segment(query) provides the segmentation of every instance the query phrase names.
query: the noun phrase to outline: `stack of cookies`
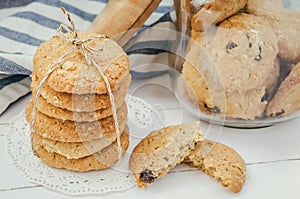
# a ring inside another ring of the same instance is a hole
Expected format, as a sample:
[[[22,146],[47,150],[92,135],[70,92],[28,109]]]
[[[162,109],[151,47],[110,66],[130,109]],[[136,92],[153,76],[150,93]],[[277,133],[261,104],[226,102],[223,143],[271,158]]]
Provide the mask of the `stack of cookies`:
[[[33,96],[26,110],[26,120],[31,125],[33,115],[34,123],[32,137],[32,144],[35,154],[44,162],[49,166],[76,171],[80,171],[99,170],[111,167],[118,162],[118,136],[113,115],[113,108],[106,84],[97,68],[93,65],[89,65],[85,57],[81,52],[79,47],[74,49],[72,53],[66,57],[56,70],[52,72],[45,82],[40,91],[40,96],[36,100],[36,95],[40,82],[45,76],[50,67],[74,45],[59,36],[55,36],[48,41],[42,44],[38,47],[35,55],[33,61],[34,70],[32,74],[32,82],[31,87]],[[99,54],[92,54],[92,58],[102,69],[109,82],[114,98],[121,144],[123,153],[127,150],[129,143],[129,135],[127,123],[127,107],[125,102],[125,98],[131,79],[129,72],[129,62],[127,56],[119,45],[110,39],[106,38],[96,38],[96,34],[79,32],[78,35],[80,39],[84,40],[93,36],[94,39],[86,43],[87,46],[98,50]],[[33,112],[34,103],[36,103],[35,115]]]

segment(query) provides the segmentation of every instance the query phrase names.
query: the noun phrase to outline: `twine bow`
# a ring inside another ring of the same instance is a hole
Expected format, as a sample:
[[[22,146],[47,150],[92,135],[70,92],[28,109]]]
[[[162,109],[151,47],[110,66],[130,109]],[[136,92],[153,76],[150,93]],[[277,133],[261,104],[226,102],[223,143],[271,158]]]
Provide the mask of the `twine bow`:
[[[89,66],[93,66],[96,67],[105,83],[109,96],[111,103],[115,128],[116,132],[118,151],[118,161],[122,160],[122,147],[120,138],[120,134],[119,125],[117,119],[116,107],[114,98],[110,84],[108,79],[104,73],[100,65],[93,59],[91,55],[98,55],[103,50],[93,48],[85,44],[88,42],[102,38],[109,38],[105,35],[100,35],[92,36],[84,40],[78,37],[78,34],[73,21],[69,13],[62,7],[61,9],[64,14],[67,15],[67,18],[71,25],[72,29],[70,30],[68,26],[61,24],[57,30],[57,35],[61,38],[74,45],[55,62],[50,66],[48,70],[44,76],[41,80],[38,86],[33,106],[31,122],[31,140],[34,132],[36,109],[42,88],[48,78],[56,69],[60,67],[60,66],[71,53],[74,52],[75,48],[78,48],[80,52],[84,55],[86,62]],[[67,34],[64,33],[65,30]]]

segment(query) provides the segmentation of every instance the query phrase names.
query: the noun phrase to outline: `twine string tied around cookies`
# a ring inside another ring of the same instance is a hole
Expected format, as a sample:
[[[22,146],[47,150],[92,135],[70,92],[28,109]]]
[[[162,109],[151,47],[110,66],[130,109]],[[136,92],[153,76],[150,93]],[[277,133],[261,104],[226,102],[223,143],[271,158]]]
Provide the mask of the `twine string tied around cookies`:
[[[57,69],[58,69],[68,56],[72,54],[77,47],[84,56],[88,66],[92,66],[96,67],[102,78],[104,82],[109,95],[112,111],[114,122],[115,131],[117,139],[118,161],[122,160],[122,153],[123,151],[120,138],[120,132],[117,115],[116,106],[114,98],[110,84],[108,78],[105,74],[101,66],[93,59],[91,55],[99,55],[102,50],[93,48],[85,44],[88,42],[102,38],[107,38],[107,35],[100,35],[92,36],[84,40],[78,37],[78,34],[73,21],[69,13],[63,8],[61,8],[63,13],[65,14],[72,27],[71,31],[68,26],[61,24],[57,31],[57,35],[68,42],[73,44],[71,48],[64,54],[55,62],[50,66],[48,70],[44,76],[41,80],[38,86],[33,105],[32,115],[31,122],[31,140],[33,137],[35,121],[36,109],[38,104],[38,100],[41,94],[41,91],[46,81],[51,74]]]

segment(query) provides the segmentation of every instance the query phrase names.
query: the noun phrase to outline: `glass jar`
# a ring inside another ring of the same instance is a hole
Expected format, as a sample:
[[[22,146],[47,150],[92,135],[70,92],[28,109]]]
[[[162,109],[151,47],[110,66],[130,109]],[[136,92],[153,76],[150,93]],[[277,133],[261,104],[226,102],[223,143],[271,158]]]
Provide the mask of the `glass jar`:
[[[173,74],[174,86],[177,96],[185,107],[194,115],[203,120],[227,126],[246,128],[264,127],[289,120],[299,116],[300,102],[300,41],[298,37],[300,33],[300,1],[296,0],[234,0],[230,1],[220,0],[173,0],[177,13],[177,27],[180,32],[178,50],[184,52],[184,56],[178,55],[176,60],[175,69],[183,75]]]

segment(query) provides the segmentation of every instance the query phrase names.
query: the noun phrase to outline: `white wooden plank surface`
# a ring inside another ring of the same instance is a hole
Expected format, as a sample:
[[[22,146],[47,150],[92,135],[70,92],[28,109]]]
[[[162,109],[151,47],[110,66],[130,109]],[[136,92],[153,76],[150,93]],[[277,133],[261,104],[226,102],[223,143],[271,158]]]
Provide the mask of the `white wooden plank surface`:
[[[221,186],[218,182],[199,171],[179,172],[169,174],[155,183],[147,189],[143,189],[133,188],[125,192],[110,194],[97,198],[107,199],[122,198],[140,199],[139,198],[147,199],[160,198],[184,198],[197,199],[201,198],[206,199],[210,198],[219,199],[228,199],[233,198],[246,199],[261,198],[265,199],[298,198],[300,193],[299,187],[300,185],[300,175],[299,171],[300,165],[300,161],[289,161],[287,162],[283,162],[252,165],[248,166],[248,170],[249,178],[241,192],[237,194],[233,194]],[[37,188],[18,189],[10,191],[1,191],[0,194],[1,198],[13,198],[50,199],[54,198],[61,199],[66,199],[71,197],[39,187]],[[81,197],[84,198],[96,198],[92,196]]]

